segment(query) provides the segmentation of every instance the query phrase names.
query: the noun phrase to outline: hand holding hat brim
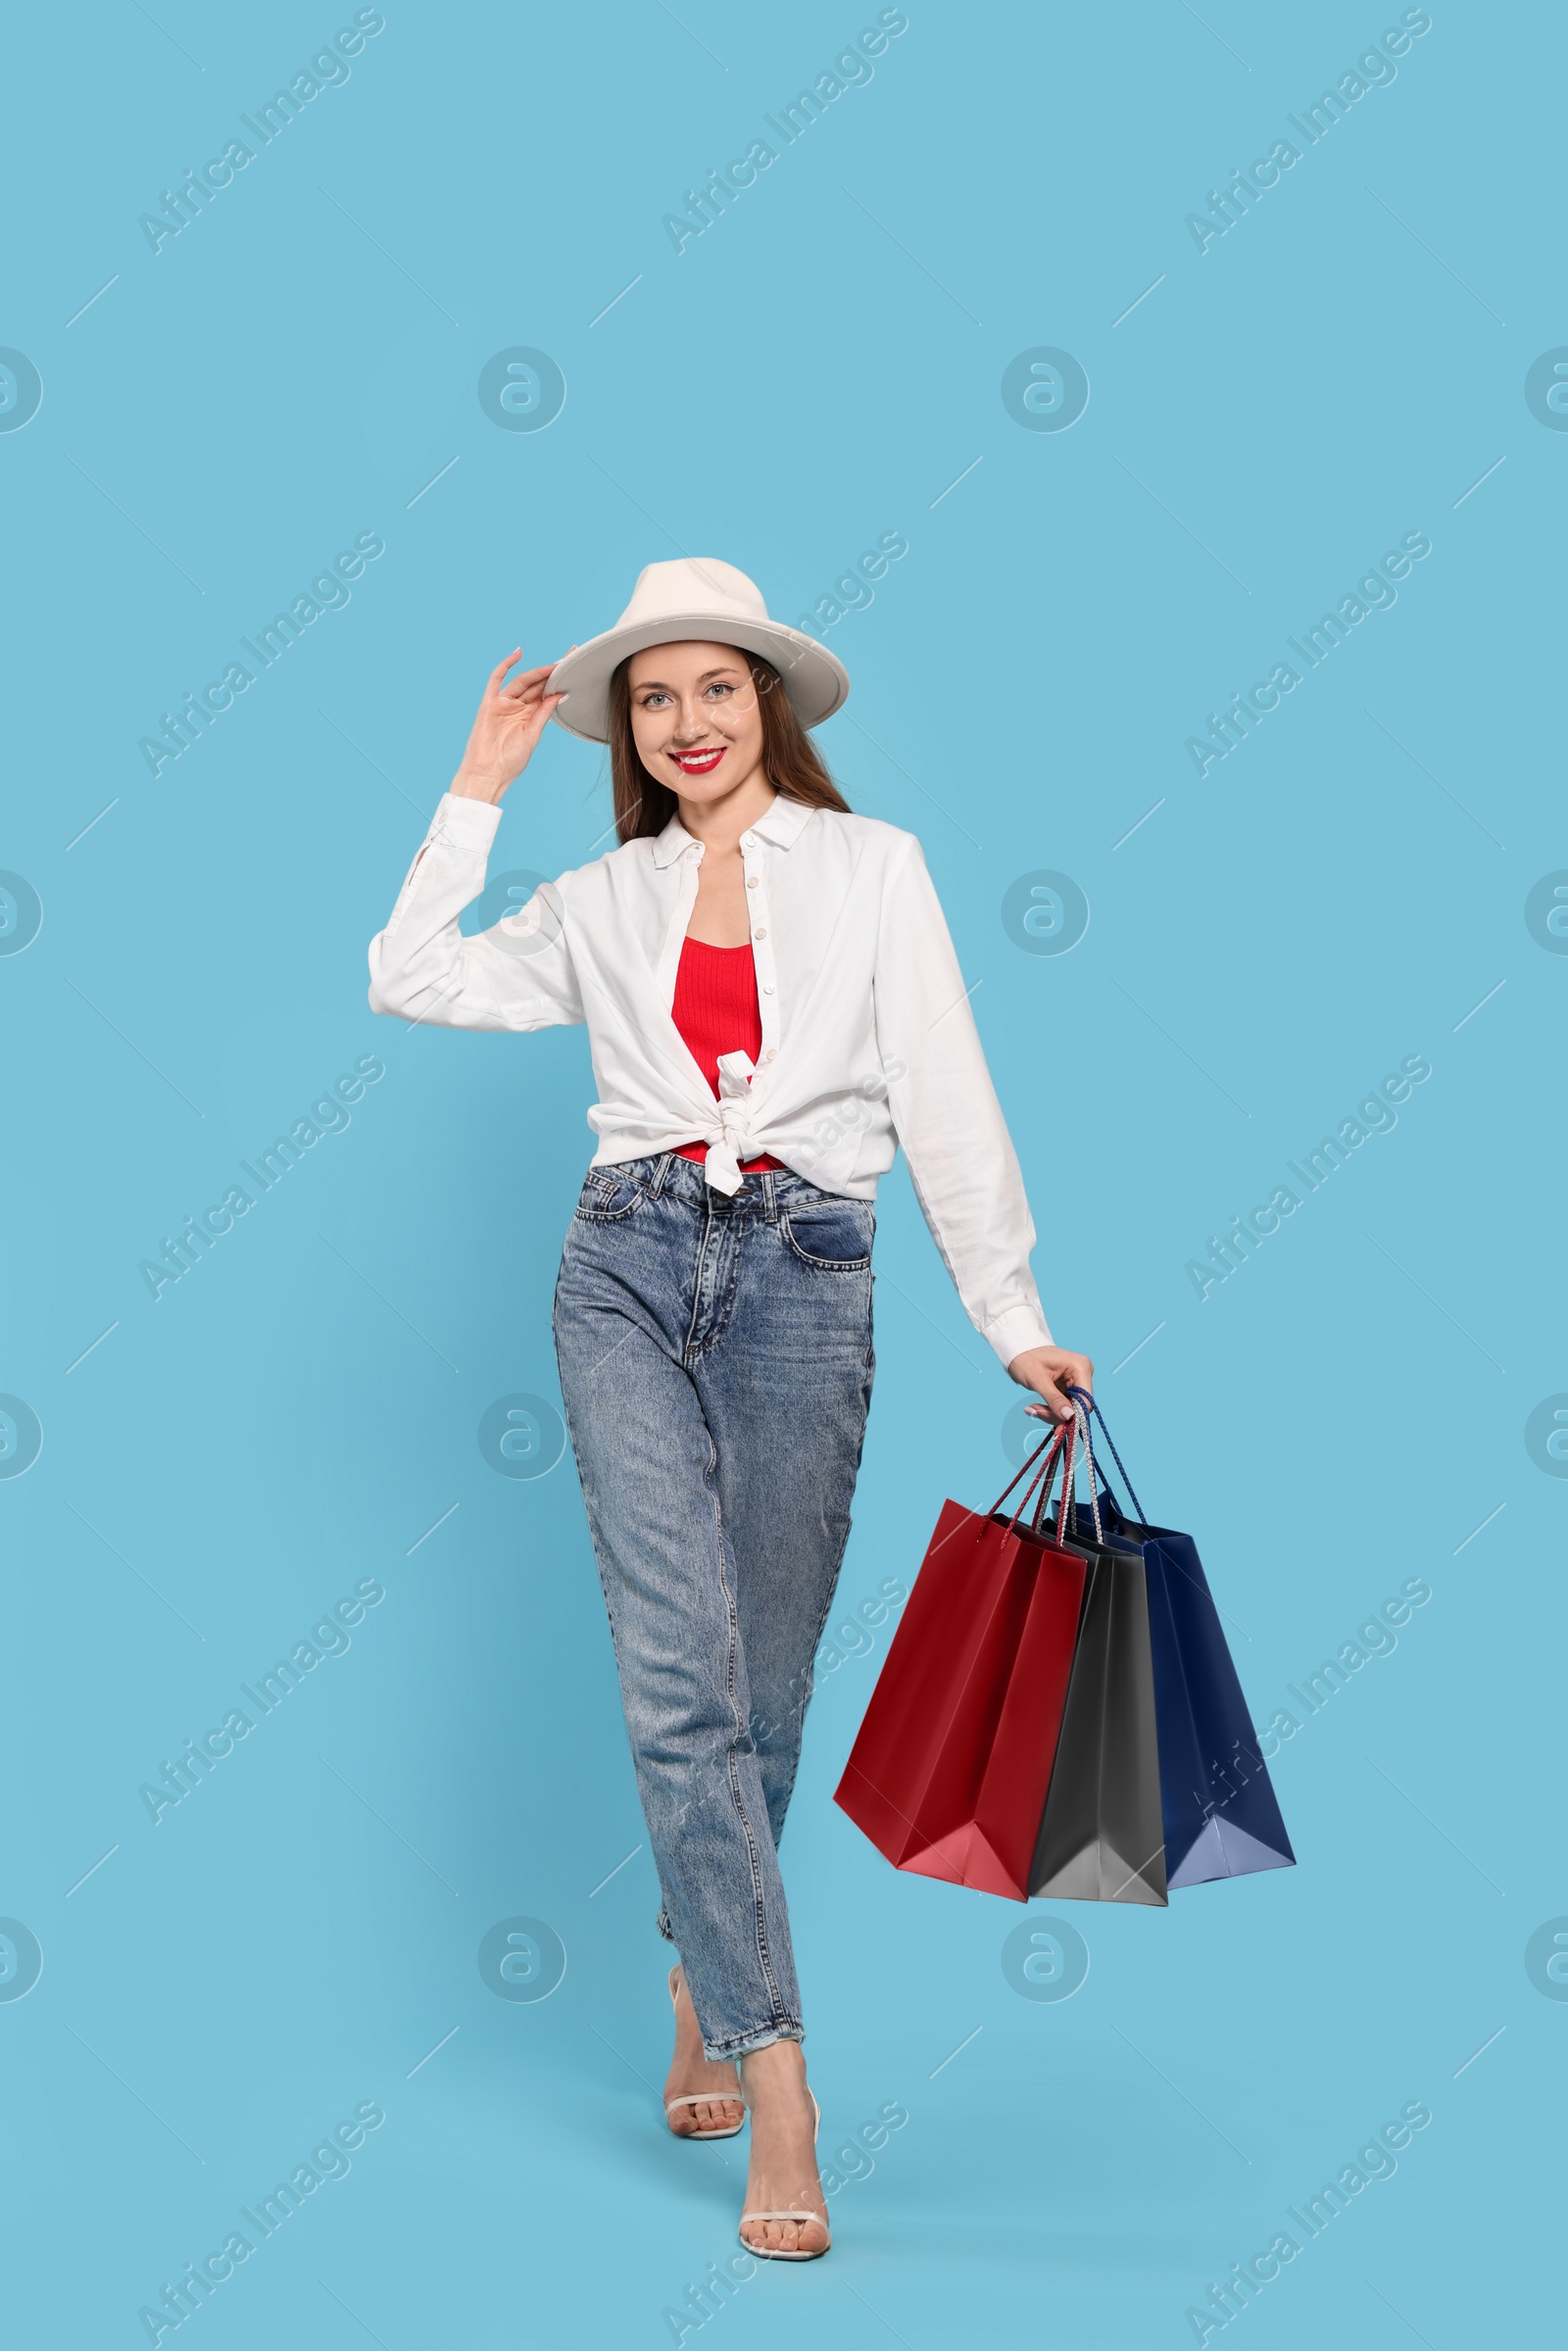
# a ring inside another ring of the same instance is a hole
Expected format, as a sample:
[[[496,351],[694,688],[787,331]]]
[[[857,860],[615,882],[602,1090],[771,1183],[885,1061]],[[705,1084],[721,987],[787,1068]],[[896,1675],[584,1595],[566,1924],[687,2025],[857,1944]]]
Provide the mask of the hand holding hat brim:
[[[455,797],[478,799],[495,806],[528,762],[549,718],[554,714],[561,697],[550,692],[548,680],[558,663],[547,663],[509,675],[521,658],[520,647],[508,655],[490,673],[452,790]]]

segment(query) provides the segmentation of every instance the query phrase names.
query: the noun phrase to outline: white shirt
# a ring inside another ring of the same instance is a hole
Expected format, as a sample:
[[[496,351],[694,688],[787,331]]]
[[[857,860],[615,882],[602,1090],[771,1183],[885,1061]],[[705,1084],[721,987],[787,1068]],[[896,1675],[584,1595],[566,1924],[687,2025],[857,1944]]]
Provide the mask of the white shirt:
[[[761,1019],[760,1055],[725,1054],[716,1099],[671,1019],[677,968],[693,908],[704,848],[675,817],[657,838],[639,838],[539,889],[524,908],[471,939],[461,935],[458,916],[481,892],[500,808],[446,794],[385,928],[369,946],[372,1010],[461,1028],[518,1031],[585,1021],[600,1099],[587,1115],[600,1140],[595,1166],[707,1143],[706,1180],[725,1195],[740,1187],[739,1160],[769,1152],[820,1189],[870,1200],[902,1144],[922,1211],[972,1323],[1004,1362],[1051,1340],[1028,1262],[1035,1236],[1015,1153],[988,1071],[952,941],[916,838],[874,818],[807,807],[782,797],[740,838]]]

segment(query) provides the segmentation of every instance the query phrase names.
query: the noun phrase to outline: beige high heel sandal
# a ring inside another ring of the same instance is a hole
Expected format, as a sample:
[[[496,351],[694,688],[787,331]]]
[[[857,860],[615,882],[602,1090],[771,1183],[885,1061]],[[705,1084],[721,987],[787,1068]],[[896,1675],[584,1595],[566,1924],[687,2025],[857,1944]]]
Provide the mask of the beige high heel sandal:
[[[744,2125],[746,2102],[742,2092],[708,2092],[679,2095],[666,2101],[664,2110],[672,2134],[683,2140],[706,2141],[725,2139],[738,2135]],[[680,2106],[695,2106],[721,2103],[739,2103],[743,2109],[742,2120],[732,2127],[675,2132],[670,2118],[673,2109]],[[676,1980],[680,1972],[678,1964],[669,1974],[668,1984],[672,2005],[678,2007]]]
[[[743,2212],[738,2229],[739,2240],[743,2248],[757,2259],[795,2261],[808,2261],[821,2258],[832,2246],[831,2230],[825,2215],[807,2208],[761,2209]],[[825,2241],[820,2247],[809,2249],[771,2248],[750,2242],[741,2232],[749,2222],[795,2222],[798,2226],[814,2225],[824,2231]],[[813,2147],[816,2143],[820,2123],[820,2109],[813,2092],[807,2088],[813,2107]]]

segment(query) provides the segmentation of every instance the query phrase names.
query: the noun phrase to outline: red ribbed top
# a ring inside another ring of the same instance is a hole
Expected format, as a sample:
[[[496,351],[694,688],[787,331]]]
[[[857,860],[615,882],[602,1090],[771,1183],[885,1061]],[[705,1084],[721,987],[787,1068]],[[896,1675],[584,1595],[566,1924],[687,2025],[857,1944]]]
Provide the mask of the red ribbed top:
[[[724,950],[687,937],[683,944],[671,1010],[674,1023],[717,1100],[719,1057],[724,1053],[743,1051],[756,1062],[761,1051],[761,1022],[751,944]],[[784,1167],[784,1162],[766,1153],[739,1162],[745,1173]],[[697,1143],[682,1147],[679,1155],[698,1161],[706,1159],[708,1145]]]

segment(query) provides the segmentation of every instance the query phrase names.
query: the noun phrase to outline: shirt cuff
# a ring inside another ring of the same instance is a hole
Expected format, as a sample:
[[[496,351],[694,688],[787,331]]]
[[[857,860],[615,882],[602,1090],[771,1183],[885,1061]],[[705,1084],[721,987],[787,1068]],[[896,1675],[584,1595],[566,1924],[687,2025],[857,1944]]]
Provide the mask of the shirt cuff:
[[[448,791],[441,799],[432,827],[432,837],[438,837],[461,850],[488,854],[501,818],[501,807],[470,798],[455,796]]]
[[[1005,1368],[1019,1354],[1032,1348],[1054,1344],[1042,1312],[1036,1307],[1020,1305],[1005,1311],[986,1327],[983,1334]]]

